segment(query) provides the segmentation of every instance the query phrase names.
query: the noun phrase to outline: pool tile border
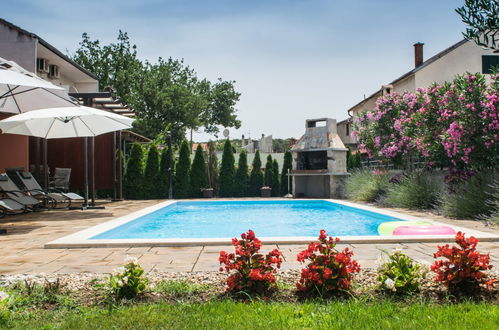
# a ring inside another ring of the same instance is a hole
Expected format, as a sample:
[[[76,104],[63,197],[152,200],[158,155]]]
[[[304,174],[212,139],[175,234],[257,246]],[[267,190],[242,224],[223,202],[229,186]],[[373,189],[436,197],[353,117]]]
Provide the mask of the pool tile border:
[[[224,238],[148,239],[108,239],[90,240],[90,238],[104,232],[122,225],[135,219],[177,202],[176,200],[162,202],[132,213],[77,232],[44,244],[44,248],[98,248],[121,247],[155,247],[178,246],[223,245],[231,245],[231,238]],[[437,225],[444,225],[474,236],[482,241],[499,241],[499,235],[451,225],[429,219],[417,217],[393,211],[336,199],[315,199],[327,201],[376,213],[411,221],[427,221]],[[408,235],[406,236],[339,236],[343,243],[406,243],[427,242],[454,242],[454,235]],[[316,237],[305,237],[266,237],[261,239],[263,244],[307,244],[311,241],[316,240]],[[233,199],[217,199],[213,201],[237,201]],[[285,198],[272,200],[290,200]],[[296,200],[311,200],[309,199],[292,199]]]

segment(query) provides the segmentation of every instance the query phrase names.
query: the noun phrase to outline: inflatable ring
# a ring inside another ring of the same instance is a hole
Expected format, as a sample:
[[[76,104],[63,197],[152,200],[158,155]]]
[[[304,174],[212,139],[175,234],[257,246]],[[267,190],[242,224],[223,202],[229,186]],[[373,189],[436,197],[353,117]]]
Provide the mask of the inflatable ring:
[[[398,227],[393,231],[393,235],[455,235],[456,231],[452,228],[448,226],[438,225],[439,226],[423,225],[417,226],[402,226]]]
[[[403,226],[427,225],[431,225],[431,223],[427,221],[394,221],[381,223],[378,227],[378,231],[379,235],[386,236],[388,236],[393,235],[393,231],[398,227]]]

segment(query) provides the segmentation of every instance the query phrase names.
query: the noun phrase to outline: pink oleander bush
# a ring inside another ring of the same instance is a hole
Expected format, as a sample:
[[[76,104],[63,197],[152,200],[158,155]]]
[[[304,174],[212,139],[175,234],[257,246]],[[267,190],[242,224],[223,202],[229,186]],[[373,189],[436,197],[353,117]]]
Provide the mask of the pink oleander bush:
[[[480,74],[468,74],[463,76],[457,76],[452,83],[436,84],[426,89],[418,89],[416,93],[405,92],[401,94],[395,93],[377,99],[375,109],[365,112],[357,118],[353,135],[359,137],[359,147],[371,157],[389,160],[402,165],[415,158],[423,159],[428,167],[449,167],[450,171],[448,179],[451,183],[456,178],[460,181],[460,176],[466,176],[471,171],[497,166],[497,154],[499,154],[499,118],[498,114],[499,100],[499,74],[491,74],[491,83],[487,85],[485,76]]]

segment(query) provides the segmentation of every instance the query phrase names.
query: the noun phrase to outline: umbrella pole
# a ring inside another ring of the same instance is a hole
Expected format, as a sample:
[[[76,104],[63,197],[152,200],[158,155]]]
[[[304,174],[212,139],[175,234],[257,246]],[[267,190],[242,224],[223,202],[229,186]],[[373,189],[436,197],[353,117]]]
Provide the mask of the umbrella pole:
[[[48,177],[49,175],[48,170],[48,166],[47,143],[47,139],[43,139],[43,177],[44,187],[47,191],[48,189],[49,182]]]
[[[98,206],[90,205],[89,202],[89,176],[88,145],[88,137],[84,137],[84,178],[85,200],[83,205],[82,206],[82,210],[91,209],[105,209],[105,207],[103,206]],[[93,147],[92,150],[93,152]]]
[[[83,208],[87,209],[89,205],[88,202],[89,193],[88,180],[88,137],[84,137],[84,195],[85,199],[84,203]]]

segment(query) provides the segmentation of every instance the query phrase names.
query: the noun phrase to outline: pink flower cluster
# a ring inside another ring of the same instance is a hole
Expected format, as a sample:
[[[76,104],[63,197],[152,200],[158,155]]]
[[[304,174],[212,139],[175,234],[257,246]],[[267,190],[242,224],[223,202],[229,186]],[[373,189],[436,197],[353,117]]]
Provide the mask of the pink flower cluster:
[[[377,99],[375,108],[360,115],[355,123],[355,133],[363,149],[369,156],[403,162],[410,156],[424,158],[429,166],[447,166],[454,169],[467,170],[493,166],[497,165],[496,155],[499,154],[498,140],[499,136],[499,117],[498,113],[499,103],[499,75],[491,75],[492,82],[488,84],[485,76],[479,74],[462,76],[457,76],[451,84],[434,85],[426,89],[418,89],[416,93],[405,92],[401,94],[394,93]]]

